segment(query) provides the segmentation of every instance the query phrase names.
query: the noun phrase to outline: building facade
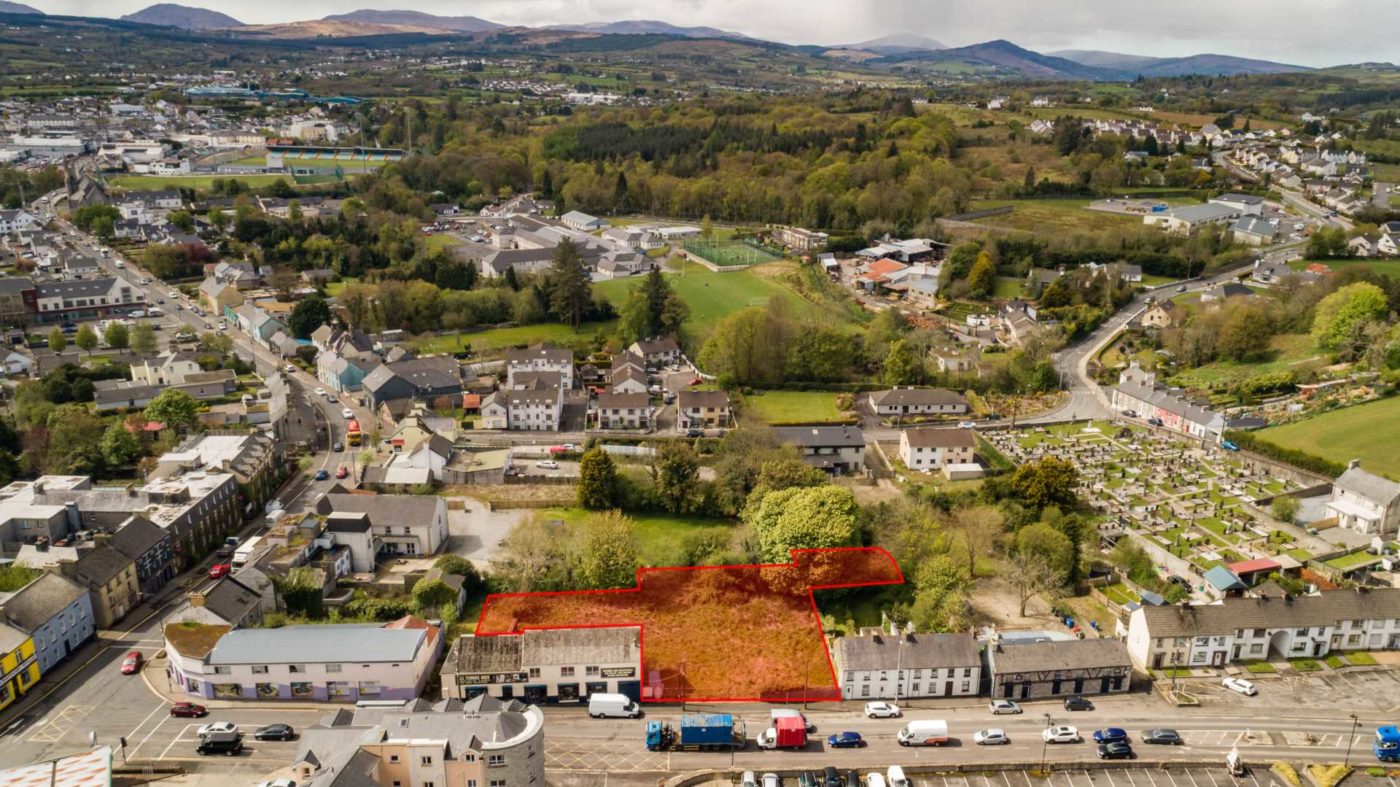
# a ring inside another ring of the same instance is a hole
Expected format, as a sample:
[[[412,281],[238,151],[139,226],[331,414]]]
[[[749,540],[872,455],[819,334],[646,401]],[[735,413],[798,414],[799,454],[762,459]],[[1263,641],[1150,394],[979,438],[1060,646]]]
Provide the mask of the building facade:
[[[41,674],[33,641],[29,634],[14,626],[6,623],[0,623],[0,711],[27,693],[39,679]]]
[[[731,425],[731,414],[729,396],[725,391],[680,391],[677,396],[677,428],[683,431],[691,429],[722,428]]]
[[[972,430],[951,428],[904,429],[900,434],[900,458],[910,471],[928,472],[940,469],[951,464],[970,464],[975,462],[975,440]]]
[[[875,414],[882,416],[911,416],[956,415],[966,414],[969,410],[968,402],[963,396],[947,389],[908,387],[870,394],[870,401]]]
[[[586,702],[589,695],[596,693],[624,694],[635,700],[642,699],[640,628],[631,627],[610,628],[536,629],[517,635],[462,637],[452,644],[441,671],[443,696],[466,700],[484,693],[502,700],[518,699],[531,704]]]
[[[1383,537],[1395,534],[1400,526],[1400,485],[1394,482],[1360,468],[1359,461],[1353,460],[1346,471],[1334,481],[1330,499],[1326,506],[1328,514],[1337,518],[1339,526],[1367,535]]]
[[[1096,639],[1003,643],[995,644],[987,655],[992,674],[991,697],[999,699],[1023,700],[1053,698],[1072,695],[1093,695],[1128,692],[1131,682],[1132,664],[1123,642],[1116,639]]]
[[[978,644],[970,634],[892,634],[875,629],[863,631],[858,635],[835,639],[832,650],[836,672],[844,700],[891,699],[973,696],[979,695],[982,670]]]
[[[57,573],[46,572],[19,590],[0,601],[0,611],[9,625],[27,632],[32,641],[40,674],[48,672],[95,634],[95,622],[91,598],[86,588]]]
[[[780,427],[773,430],[780,441],[796,447],[802,460],[809,465],[836,475],[860,474],[865,471],[865,442],[862,430],[858,427],[844,426],[828,426],[804,427]]]

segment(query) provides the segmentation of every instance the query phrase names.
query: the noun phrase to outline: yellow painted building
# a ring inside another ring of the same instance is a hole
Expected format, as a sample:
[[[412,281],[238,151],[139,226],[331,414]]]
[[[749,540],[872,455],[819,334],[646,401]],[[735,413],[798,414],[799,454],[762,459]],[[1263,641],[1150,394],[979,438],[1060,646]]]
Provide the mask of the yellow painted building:
[[[29,634],[11,625],[0,623],[0,709],[3,709],[28,692],[41,676],[33,640]]]

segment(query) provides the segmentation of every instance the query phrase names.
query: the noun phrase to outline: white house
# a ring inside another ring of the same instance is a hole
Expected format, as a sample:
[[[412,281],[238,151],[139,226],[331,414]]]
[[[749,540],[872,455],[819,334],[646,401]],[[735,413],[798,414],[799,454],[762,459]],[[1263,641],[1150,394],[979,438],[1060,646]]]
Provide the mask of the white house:
[[[1329,516],[1337,518],[1339,526],[1372,536],[1386,536],[1395,534],[1400,523],[1400,484],[1369,472],[1359,467],[1359,460],[1351,460],[1347,469],[1333,484],[1331,498],[1326,505]]]
[[[975,696],[980,692],[981,660],[977,643],[970,634],[891,634],[878,629],[865,629],[859,635],[837,638],[833,645],[833,659],[843,698],[853,700]]]
[[[955,428],[919,428],[903,430],[900,435],[900,458],[909,470],[927,472],[941,469],[948,465],[971,464],[975,462],[975,440],[972,430]]]
[[[645,393],[604,393],[597,396],[594,406],[595,422],[598,429],[645,429],[651,425],[651,414],[650,397]]]
[[[440,551],[448,538],[447,513],[446,503],[441,497],[433,496],[384,494],[378,495],[365,495],[331,492],[322,496],[316,503],[316,512],[324,517],[333,514],[364,514],[368,519],[372,535],[380,543],[376,552],[393,555],[431,555]]]
[[[967,413],[969,409],[968,401],[961,395],[947,389],[933,388],[897,387],[888,391],[878,392],[870,394],[871,405],[877,415],[886,416],[931,415],[954,415]]]
[[[481,402],[482,429],[530,431],[559,431],[562,414],[563,397],[561,389],[532,389],[522,390],[512,389],[493,392]]]
[[[188,375],[201,373],[203,370],[195,360],[196,353],[181,351],[167,351],[152,359],[146,359],[130,366],[130,373],[133,381],[153,386],[170,386],[183,384]]]
[[[1400,588],[1362,588],[1295,597],[1285,595],[1224,598],[1221,603],[1205,605],[1143,606],[1131,613],[1126,644],[1134,665],[1140,669],[1161,669],[1171,667],[1218,667],[1241,661],[1305,657],[1320,658],[1333,651],[1400,649]]]
[[[512,350],[507,353],[507,387],[515,387],[514,375],[524,372],[556,372],[560,375],[562,388],[572,388],[574,384],[574,364],[572,351],[543,343],[524,349]]]
[[[25,231],[33,228],[38,221],[33,215],[22,209],[15,209],[11,210],[0,210],[0,235],[7,235],[17,232]]]

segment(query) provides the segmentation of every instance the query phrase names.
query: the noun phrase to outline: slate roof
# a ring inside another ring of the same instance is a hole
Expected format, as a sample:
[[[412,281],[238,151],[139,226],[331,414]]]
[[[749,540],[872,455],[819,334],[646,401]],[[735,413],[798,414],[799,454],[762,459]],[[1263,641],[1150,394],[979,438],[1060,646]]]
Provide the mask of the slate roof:
[[[67,608],[71,604],[88,593],[87,589],[58,573],[46,572],[13,594],[0,605],[8,622],[31,633]]]
[[[1143,608],[1145,622],[1151,637],[1170,637],[1232,634],[1240,628],[1295,628],[1333,625],[1342,620],[1387,620],[1400,619],[1400,588],[1377,588],[1366,590],[1340,590],[1314,595],[1296,597],[1291,600],[1260,598],[1228,598],[1219,604]]]
[[[596,402],[596,409],[601,411],[605,410],[628,409],[638,409],[645,410],[649,408],[650,399],[647,393],[604,393],[598,395]]]
[[[717,408],[721,409],[729,407],[729,394],[724,391],[692,391],[688,390],[678,392],[678,409],[683,410],[695,408]]]
[[[890,390],[871,394],[872,402],[881,407],[896,406],[919,406],[960,405],[965,407],[969,404],[963,396],[951,390],[940,388],[895,388]]]
[[[1078,670],[1117,667],[1129,668],[1131,664],[1124,642],[1116,639],[1103,638],[1093,639],[1003,644],[990,653],[993,672],[997,675],[1062,670]]]
[[[920,428],[905,430],[903,434],[911,447],[933,447],[952,448],[975,447],[975,440],[972,430],[955,428]]]
[[[780,427],[773,430],[781,442],[802,447],[863,447],[865,443],[863,432],[860,428],[847,426],[801,426],[797,427]]]
[[[921,634],[895,635],[881,634],[868,636],[846,636],[835,640],[836,659],[841,669],[857,671],[962,667],[980,667],[979,647],[973,637],[967,634]]]
[[[101,278],[97,279],[63,281],[61,282],[50,282],[34,285],[39,298],[50,298],[55,297],[70,298],[99,297],[107,295],[112,289],[115,282],[114,278]]]
[[[333,512],[357,512],[367,514],[372,523],[426,525],[430,523],[442,498],[407,495],[364,495],[332,492],[325,494],[317,504],[317,512],[324,515]]]
[[[133,564],[133,560],[110,546],[100,545],[85,553],[77,562],[76,567],[79,576],[99,587],[104,586]]]
[[[1359,467],[1349,467],[1334,483],[1334,488],[1351,493],[1382,506],[1388,506],[1400,497],[1400,485],[1388,479],[1369,472]]]
[[[138,559],[170,537],[169,533],[143,516],[133,514],[112,537],[109,543],[111,547],[134,560]]]
[[[205,592],[204,609],[224,620],[236,624],[240,622],[256,607],[260,604],[260,597],[256,592],[240,583],[232,577],[224,576]]]
[[[538,344],[525,349],[515,349],[507,352],[507,361],[509,365],[526,364],[536,360],[541,360],[561,364],[573,362],[573,354],[570,350],[547,344]]]

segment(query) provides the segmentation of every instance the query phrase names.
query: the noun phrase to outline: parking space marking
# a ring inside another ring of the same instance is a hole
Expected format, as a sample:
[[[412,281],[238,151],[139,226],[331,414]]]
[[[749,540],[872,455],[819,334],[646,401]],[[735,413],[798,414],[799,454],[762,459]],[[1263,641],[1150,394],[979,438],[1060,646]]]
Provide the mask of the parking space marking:
[[[1200,787],[1194,778],[1194,777],[1189,769],[1185,771],[1185,772],[1188,777],[1191,781],[1193,787]]]
[[[1151,771],[1147,771],[1146,774],[1153,787],[1156,787],[1155,779]]]

